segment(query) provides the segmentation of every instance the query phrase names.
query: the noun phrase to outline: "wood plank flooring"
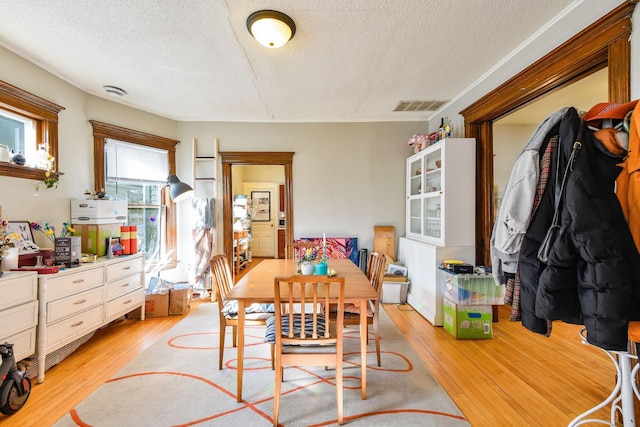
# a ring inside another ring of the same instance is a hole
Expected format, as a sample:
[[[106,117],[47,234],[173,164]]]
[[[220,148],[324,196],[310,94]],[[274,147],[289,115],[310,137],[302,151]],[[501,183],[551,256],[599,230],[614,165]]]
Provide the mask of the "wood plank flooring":
[[[434,327],[408,305],[384,304],[384,309],[399,329],[412,344],[433,375],[474,427],[493,426],[566,426],[574,417],[603,400],[612,388],[615,381],[615,371],[609,358],[599,349],[581,344],[578,334],[580,327],[556,322],[549,338],[528,332],[518,323],[508,321],[509,306],[499,307],[499,322],[494,323],[494,338],[489,340],[457,340],[441,327]],[[177,323],[184,316],[170,316],[142,321],[125,319],[111,324],[99,330],[91,339],[58,365],[47,371],[44,383],[35,385],[26,406],[13,416],[0,415],[0,427],[37,426],[50,426]],[[608,412],[602,409],[596,416],[608,419]],[[193,303],[210,303],[208,298]],[[384,336],[381,345],[384,353]]]

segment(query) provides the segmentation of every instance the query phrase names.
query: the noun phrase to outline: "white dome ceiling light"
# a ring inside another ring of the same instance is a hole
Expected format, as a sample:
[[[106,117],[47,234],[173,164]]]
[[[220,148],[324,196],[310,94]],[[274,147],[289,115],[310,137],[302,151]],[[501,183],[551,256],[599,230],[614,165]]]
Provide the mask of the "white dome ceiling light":
[[[296,27],[294,22],[290,17],[283,13],[272,10],[263,10],[252,13],[248,18],[246,22],[248,30],[259,43],[268,48],[278,48],[284,45],[295,35]]]

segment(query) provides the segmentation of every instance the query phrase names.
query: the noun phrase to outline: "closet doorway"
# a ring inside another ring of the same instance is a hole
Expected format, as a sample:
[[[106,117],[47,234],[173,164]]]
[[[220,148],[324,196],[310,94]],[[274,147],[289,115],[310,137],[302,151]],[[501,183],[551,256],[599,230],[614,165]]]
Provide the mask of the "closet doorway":
[[[461,111],[465,124],[465,137],[476,138],[476,160],[477,164],[476,193],[476,265],[490,265],[490,239],[494,223],[493,130],[494,122],[534,102],[544,95],[552,93],[603,69],[608,68],[608,101],[622,103],[630,101],[630,79],[631,75],[630,52],[631,17],[635,6],[635,2],[625,2],[608,14],[475,103]]]
[[[286,221],[285,226],[285,243],[291,242],[293,235],[293,227],[294,223],[293,208],[292,173],[292,168],[293,152],[219,152],[222,169],[223,232],[223,252],[228,256],[233,253],[233,215],[232,211],[233,187],[232,166],[269,165],[280,165],[284,167],[284,209]]]
[[[543,121],[553,113],[564,107],[574,107],[580,112],[586,112],[599,102],[605,102],[608,98],[608,68],[604,68],[568,86],[550,94],[541,97],[534,102],[513,113],[499,119],[493,122],[493,153],[494,157],[493,166],[494,187],[493,198],[493,214],[495,219],[510,175],[515,161],[529,141],[533,133]]]

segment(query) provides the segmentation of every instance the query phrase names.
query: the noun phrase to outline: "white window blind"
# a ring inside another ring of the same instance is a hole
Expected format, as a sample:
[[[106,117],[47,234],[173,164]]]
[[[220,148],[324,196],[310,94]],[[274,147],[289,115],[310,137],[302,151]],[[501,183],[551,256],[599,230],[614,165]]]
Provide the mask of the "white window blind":
[[[132,182],[157,183],[165,183],[169,174],[168,161],[168,151],[160,149],[114,140],[110,139],[106,139],[105,147],[106,175],[107,180],[111,181]]]

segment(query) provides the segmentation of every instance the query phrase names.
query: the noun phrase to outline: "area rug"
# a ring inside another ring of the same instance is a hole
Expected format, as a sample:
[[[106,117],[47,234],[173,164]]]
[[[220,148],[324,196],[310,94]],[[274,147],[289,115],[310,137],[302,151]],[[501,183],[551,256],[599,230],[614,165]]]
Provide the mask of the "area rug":
[[[263,342],[264,327],[246,327],[243,403],[236,403],[236,380],[237,350],[231,346],[231,336],[229,327],[223,369],[218,371],[218,317],[216,303],[202,303],[161,338],[57,422],[55,427],[78,426],[112,427],[137,426],[272,426],[274,373],[271,369],[269,346]],[[367,365],[367,400],[361,400],[359,337],[357,329],[345,329],[344,384],[344,421],[349,426],[428,426],[449,427],[470,426],[459,410],[435,380],[383,311],[380,312],[381,330],[382,367],[377,367],[374,342],[370,338]],[[287,426],[337,426],[334,369],[301,367],[285,369],[279,424]]]

